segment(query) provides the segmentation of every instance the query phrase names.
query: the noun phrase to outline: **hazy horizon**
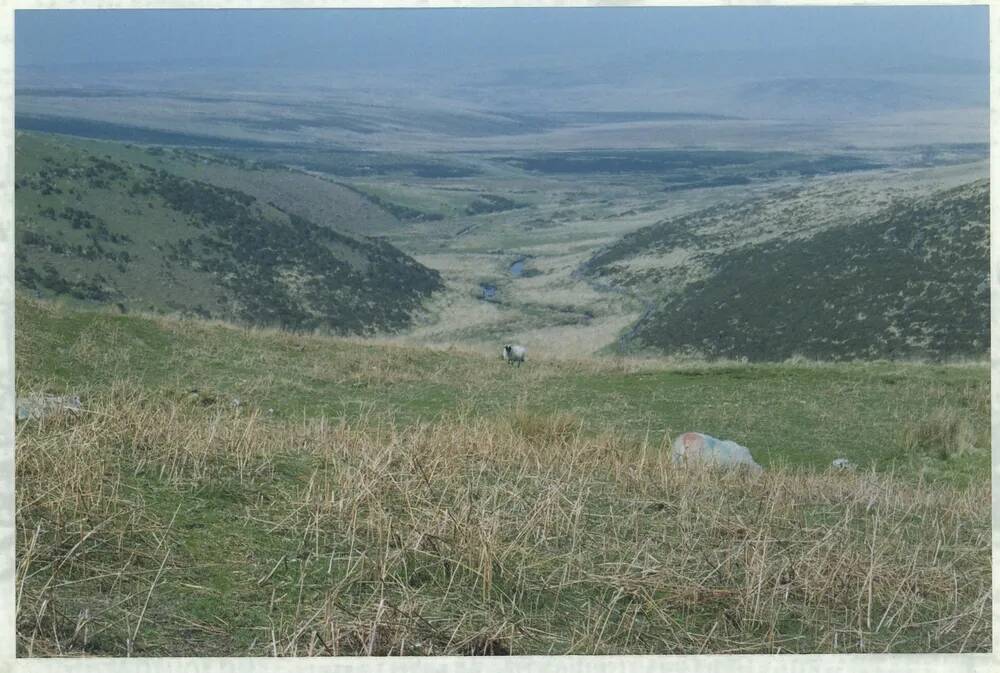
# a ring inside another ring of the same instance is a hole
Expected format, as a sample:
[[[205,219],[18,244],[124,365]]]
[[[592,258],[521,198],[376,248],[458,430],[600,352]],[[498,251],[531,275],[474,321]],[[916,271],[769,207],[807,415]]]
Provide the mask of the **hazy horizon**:
[[[988,14],[986,5],[941,7],[730,7],[275,10],[19,10],[15,13],[17,110],[24,120],[28,114],[116,123],[128,118],[159,128],[228,135],[228,119],[242,124],[241,135],[265,119],[280,125],[309,111],[310,126],[286,133],[274,126],[267,138],[367,148],[406,147],[457,149],[517,146],[509,138],[521,134],[521,146],[536,147],[541,132],[548,147],[612,146],[743,145],[759,137],[771,145],[785,140],[809,144],[910,144],[924,142],[986,142],[988,124]],[[556,117],[575,111],[688,115],[761,121],[761,126],[678,128],[677,119],[602,119],[602,130],[572,131],[568,125],[589,121]],[[345,115],[379,118],[380,133],[357,134],[340,124]],[[482,126],[483,115],[517,117]],[[477,117],[471,124],[455,124],[454,115]],[[668,123],[665,133],[649,133],[650,125]],[[648,125],[637,131],[621,127],[634,121]],[[834,131],[830,123],[854,125]],[[786,124],[778,133],[771,120]]]
[[[910,63],[918,67],[944,59],[971,72],[987,67],[988,21],[987,6],[956,6],[948,7],[759,7],[565,8],[298,10],[16,10],[16,64],[22,66],[93,64],[200,62],[230,65],[325,65],[378,66],[434,63],[459,65],[460,59],[505,60],[572,53],[575,58],[586,54],[753,52],[785,53],[806,51],[882,67]]]

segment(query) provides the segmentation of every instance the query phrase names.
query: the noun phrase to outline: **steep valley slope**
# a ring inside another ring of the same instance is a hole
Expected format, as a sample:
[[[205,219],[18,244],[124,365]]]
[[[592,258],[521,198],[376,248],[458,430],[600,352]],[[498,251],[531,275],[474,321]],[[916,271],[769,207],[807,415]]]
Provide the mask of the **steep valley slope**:
[[[116,155],[54,136],[18,133],[16,140],[15,273],[17,285],[42,297],[62,297],[73,302],[118,304],[121,309],[172,312],[290,328],[362,334],[404,328],[425,299],[442,287],[440,276],[383,240],[347,235],[328,225],[315,223],[290,210],[238,190],[187,177],[150,162],[122,157],[113,144],[107,145]]]
[[[638,230],[593,256],[583,268],[590,278],[629,289],[647,298],[653,307],[632,331],[633,346],[663,352],[758,360],[779,360],[798,355],[819,359],[926,358],[983,357],[989,350],[989,187],[987,179],[967,181],[967,172],[953,170],[935,183],[937,191],[912,180],[908,189],[876,181],[866,188],[853,178],[842,189],[805,187],[734,205],[724,204]]]

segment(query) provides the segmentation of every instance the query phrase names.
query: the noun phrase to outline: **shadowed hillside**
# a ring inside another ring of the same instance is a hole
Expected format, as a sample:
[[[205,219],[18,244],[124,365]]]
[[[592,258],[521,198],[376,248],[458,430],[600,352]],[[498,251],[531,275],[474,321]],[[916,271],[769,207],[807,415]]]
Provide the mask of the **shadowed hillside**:
[[[988,182],[981,180],[918,198],[897,199],[873,214],[845,220],[842,211],[827,209],[827,218],[773,219],[767,229],[758,215],[761,209],[788,209],[779,198],[768,204],[749,202],[737,208],[726,206],[640,230],[593,257],[588,268],[592,275],[641,290],[656,299],[656,307],[633,330],[637,344],[670,353],[693,352],[712,357],[780,360],[796,355],[822,359],[921,358],[980,357],[989,350],[988,236],[989,206]],[[704,224],[709,220],[725,223],[725,230],[715,231]]]
[[[89,148],[50,137],[19,134],[16,149],[16,278],[18,286],[45,297],[65,297],[77,302],[118,304],[124,310],[170,311],[302,329],[321,328],[350,334],[404,327],[424,299],[441,286],[439,276],[382,240],[352,238],[240,191],[191,179],[144,163],[98,154]]]

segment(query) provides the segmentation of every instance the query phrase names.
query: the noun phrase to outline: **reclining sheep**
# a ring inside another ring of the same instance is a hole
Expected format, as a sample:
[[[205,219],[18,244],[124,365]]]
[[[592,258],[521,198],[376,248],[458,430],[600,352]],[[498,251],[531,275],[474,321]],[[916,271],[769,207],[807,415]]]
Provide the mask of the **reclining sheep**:
[[[516,362],[518,367],[525,361],[527,352],[525,347],[517,345],[508,345],[503,345],[502,357],[507,363],[512,365]]]

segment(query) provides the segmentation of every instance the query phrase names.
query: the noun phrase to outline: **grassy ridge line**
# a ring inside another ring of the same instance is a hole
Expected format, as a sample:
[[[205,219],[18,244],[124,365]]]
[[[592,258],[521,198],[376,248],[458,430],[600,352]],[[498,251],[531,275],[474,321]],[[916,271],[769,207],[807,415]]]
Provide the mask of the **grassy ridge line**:
[[[676,364],[622,360],[532,361],[516,372],[494,356],[235,327],[221,323],[81,311],[17,296],[16,312],[17,392],[105,390],[116,381],[128,380],[166,397],[182,395],[194,388],[220,400],[238,399],[277,418],[325,417],[352,420],[371,407],[393,415],[401,425],[430,421],[465,408],[474,416],[503,416],[519,405],[539,414],[572,414],[588,433],[610,432],[659,445],[684,431],[698,430],[744,443],[764,466],[783,464],[823,468],[836,457],[846,457],[866,468],[893,470],[902,477],[975,482],[989,478],[989,371],[981,362],[958,367],[905,364]],[[936,416],[949,422],[938,427]]]
[[[286,211],[291,211],[319,225],[360,236],[386,232],[399,225],[396,219],[358,195],[318,175],[263,159],[240,158],[218,150],[134,145],[120,142],[87,140],[79,137],[59,136],[57,141],[67,149],[77,148],[93,154],[132,164],[144,164],[178,176],[228,189],[236,190],[256,197],[259,202],[273,204]],[[25,138],[40,140],[53,137],[35,133],[19,133],[19,143]]]
[[[464,413],[405,427],[375,413],[334,423],[322,418],[268,421],[256,411],[168,398],[125,381],[88,394],[86,414],[19,425],[17,438],[18,646],[21,655],[139,655],[510,654],[988,651],[990,647],[989,486],[966,488],[901,481],[886,475],[771,469],[759,479],[672,468],[666,451],[610,433],[588,435],[571,415],[543,415],[522,408],[496,419]]]
[[[444,219],[444,215],[440,213],[423,211],[386,200],[373,192],[345,182],[335,182],[335,184],[353,192],[380,208],[384,210],[400,221],[407,222],[439,221]]]

